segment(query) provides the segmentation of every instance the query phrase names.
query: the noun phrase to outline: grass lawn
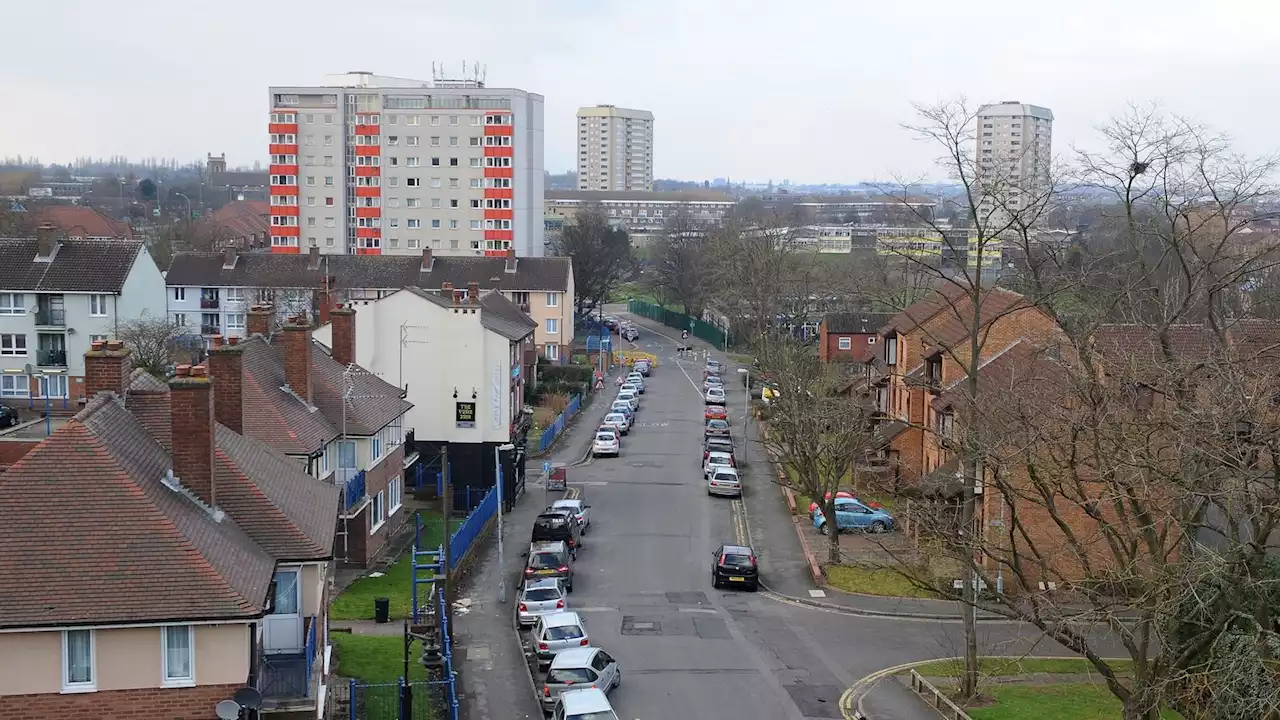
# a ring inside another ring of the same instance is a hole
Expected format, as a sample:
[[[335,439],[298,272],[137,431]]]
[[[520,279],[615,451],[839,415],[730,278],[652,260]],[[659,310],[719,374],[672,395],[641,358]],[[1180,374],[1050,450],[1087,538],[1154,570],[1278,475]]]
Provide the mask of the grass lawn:
[[[1038,720],[1113,720],[1121,716],[1121,704],[1103,685],[1085,684],[1007,685],[990,685],[983,691],[996,701],[985,707],[965,709],[973,720],[1024,720],[1029,717]],[[1167,709],[1160,716],[1166,720],[1178,720],[1183,716]]]
[[[410,553],[406,551],[381,577],[363,577],[354,583],[332,601],[330,608],[330,618],[337,620],[374,620],[374,598],[385,597],[390,598],[390,615],[393,620],[410,617],[412,609],[411,566]],[[440,516],[432,514],[421,514],[423,544],[430,548],[439,544],[443,535],[443,526]]]
[[[1066,659],[1023,657],[982,657],[980,661],[980,672],[986,676],[1003,677],[1036,673],[1071,674],[1096,674],[1096,670],[1091,663],[1082,658],[1072,658]],[[963,661],[941,660],[916,667],[918,673],[926,677],[958,677],[963,669]],[[1128,672],[1132,667],[1132,661],[1125,659],[1114,659],[1109,664],[1114,670],[1120,673]]]
[[[641,283],[637,282],[622,283],[610,296],[609,302],[614,303],[620,303],[632,299],[651,304],[656,305],[660,304],[656,298],[652,294],[651,290]]]
[[[881,568],[867,568],[851,565],[841,565],[837,566],[827,565],[826,570],[829,585],[839,589],[850,592],[884,596],[935,599],[939,597],[936,593],[919,588],[895,571]]]
[[[353,678],[367,686],[358,688],[362,718],[369,720],[399,720],[399,695],[398,680],[404,673],[404,649],[402,636],[368,636],[334,632],[329,635],[336,655],[336,674]],[[448,716],[446,709],[436,706],[440,700],[420,684],[414,691],[413,720],[439,720]],[[425,668],[418,662],[421,651],[420,645],[416,644],[410,649],[409,682],[422,682],[428,679]],[[336,687],[337,692],[348,692],[347,687]]]

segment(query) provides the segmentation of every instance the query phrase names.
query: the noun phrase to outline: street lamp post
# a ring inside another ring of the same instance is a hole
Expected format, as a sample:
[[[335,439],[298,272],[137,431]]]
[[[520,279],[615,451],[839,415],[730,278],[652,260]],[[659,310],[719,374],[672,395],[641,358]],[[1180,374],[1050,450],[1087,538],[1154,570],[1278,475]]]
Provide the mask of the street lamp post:
[[[749,369],[745,368],[739,368],[738,372],[744,376],[744,423],[743,434],[744,460],[747,440],[747,431],[750,408],[750,382]]]
[[[186,201],[188,212],[188,221],[192,220],[192,206],[190,198],[184,194],[180,192],[175,191],[173,194],[184,199]]]
[[[506,575],[504,549],[504,508],[505,500],[503,484],[503,475],[500,455],[501,451],[510,451],[515,449],[514,444],[507,443],[495,447],[495,464],[498,510],[498,545],[499,567],[499,581],[498,598],[500,603],[505,603],[507,598]]]

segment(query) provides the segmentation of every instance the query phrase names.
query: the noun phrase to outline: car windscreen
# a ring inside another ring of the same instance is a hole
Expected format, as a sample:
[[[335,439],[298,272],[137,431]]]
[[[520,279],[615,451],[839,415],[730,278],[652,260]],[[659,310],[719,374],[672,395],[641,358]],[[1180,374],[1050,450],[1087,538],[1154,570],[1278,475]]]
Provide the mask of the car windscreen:
[[[616,436],[611,433],[600,433],[596,435],[596,439],[601,441],[612,442],[616,440]]]
[[[547,628],[544,635],[544,639],[549,640],[566,640],[575,639],[583,637],[583,632],[578,626],[555,626]]]
[[[751,560],[749,556],[740,554],[726,554],[724,557],[724,565],[732,567],[751,567]]]
[[[547,684],[568,684],[589,683],[593,681],[594,677],[590,670],[583,668],[556,668],[549,671],[547,679]]]
[[[723,482],[738,482],[738,478],[737,475],[728,473],[721,473],[717,472],[714,476],[715,480]]]
[[[555,588],[533,588],[525,591],[524,596],[525,601],[536,602],[550,601],[560,599],[560,594]]]
[[[709,457],[709,462],[713,464],[721,464],[726,465],[732,462],[732,457],[728,453],[718,452],[712,452]]]
[[[558,530],[563,528],[567,522],[566,518],[559,516],[539,516],[535,522],[535,530]]]
[[[724,420],[713,419],[707,422],[707,427],[714,429],[724,429],[728,427],[727,422]]]
[[[732,453],[732,446],[727,442],[712,442],[707,446],[710,451],[722,450],[726,453]]]
[[[562,563],[561,559],[557,553],[536,553],[530,556],[529,566],[538,569],[547,569],[560,567]]]

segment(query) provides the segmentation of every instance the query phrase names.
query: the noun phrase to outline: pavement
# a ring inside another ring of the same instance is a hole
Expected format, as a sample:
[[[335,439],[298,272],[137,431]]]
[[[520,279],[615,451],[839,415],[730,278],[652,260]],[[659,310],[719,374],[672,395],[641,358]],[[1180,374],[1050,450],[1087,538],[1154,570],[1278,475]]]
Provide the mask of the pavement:
[[[746,405],[734,372],[728,373],[729,414],[740,449],[745,496],[740,500],[707,497],[700,470],[702,426],[701,358],[677,359],[678,333],[640,318],[630,318],[642,330],[638,348],[656,354],[661,362],[649,379],[635,427],[623,440],[621,457],[590,460],[568,470],[569,492],[581,494],[592,506],[592,523],[575,566],[575,590],[568,605],[585,617],[592,643],[617,657],[625,681],[610,696],[620,719],[698,718],[710,720],[839,720],[852,715],[841,707],[841,697],[863,677],[912,662],[962,654],[962,637],[955,607],[945,619],[906,616],[903,611],[919,609],[912,601],[836,594],[813,586],[787,506],[758,447],[740,437]],[[470,581],[458,595],[471,601],[469,611],[455,615],[455,639],[463,692],[463,717],[469,720],[510,720],[541,717],[512,615],[521,556],[535,515],[551,500],[540,481],[530,480],[527,493],[506,517],[505,567],[499,569],[492,537],[481,549]],[[765,589],[757,593],[711,588],[711,554],[721,543],[752,543],[759,556]],[[980,645],[987,654],[1070,654],[1026,625],[991,621],[980,626]],[[864,699],[864,709],[876,720],[936,720],[937,713],[898,682],[877,682]],[[566,465],[583,459],[608,403],[598,401],[581,414],[549,459]],[[506,604],[497,602],[497,585],[504,572],[512,580]],[[706,351],[705,342],[685,342]]]

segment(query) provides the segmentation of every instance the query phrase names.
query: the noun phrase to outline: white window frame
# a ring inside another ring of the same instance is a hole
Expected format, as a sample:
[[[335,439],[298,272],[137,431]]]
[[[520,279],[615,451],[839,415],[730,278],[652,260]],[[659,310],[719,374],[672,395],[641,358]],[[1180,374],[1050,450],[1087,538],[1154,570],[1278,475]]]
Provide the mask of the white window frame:
[[[21,357],[26,357],[29,353],[29,347],[24,333],[4,333],[0,335],[0,356]],[[4,348],[4,339],[8,338],[10,342],[10,348]],[[21,341],[21,348],[19,352],[18,343],[19,338]]]
[[[9,398],[28,398],[30,395],[30,384],[28,376],[10,373],[0,374],[0,397]],[[10,385],[12,389],[7,389],[3,386],[6,382]]]
[[[92,317],[104,317],[108,316],[107,307],[107,294],[89,294],[89,315]]]
[[[0,293],[0,298],[7,299],[8,304],[0,305],[0,315],[23,315],[27,314],[25,303],[25,293]]]
[[[371,498],[370,511],[370,527],[369,534],[372,535],[378,531],[386,522],[386,490],[379,492]]]
[[[185,301],[185,287],[174,287],[173,290],[173,299],[176,301]]]
[[[558,352],[559,345],[555,343],[547,343],[544,347],[544,355],[548,360],[557,361],[559,360],[559,350]]]
[[[843,351],[852,350],[852,337],[838,337],[838,349]]]
[[[90,628],[83,630],[66,630],[61,633],[61,692],[65,694],[97,691],[96,654],[96,632]],[[70,675],[68,647],[68,636],[72,633],[86,633],[89,639],[90,661],[89,665],[90,677],[88,681],[71,682]]]
[[[395,515],[402,507],[402,499],[403,491],[402,487],[403,480],[401,476],[396,476],[389,481],[388,488],[388,498],[391,505],[387,516]]]
[[[196,685],[195,667],[194,628],[190,625],[176,625],[172,626],[163,626],[160,633],[161,643],[162,677],[161,681],[162,687],[188,687]],[[185,629],[187,634],[187,647],[189,675],[184,677],[171,677],[169,666],[169,632],[175,629]]]
[[[546,318],[544,327],[546,334],[558,334],[559,320],[558,318]]]
[[[546,292],[545,297],[546,307],[553,308],[559,307],[560,292]]]

